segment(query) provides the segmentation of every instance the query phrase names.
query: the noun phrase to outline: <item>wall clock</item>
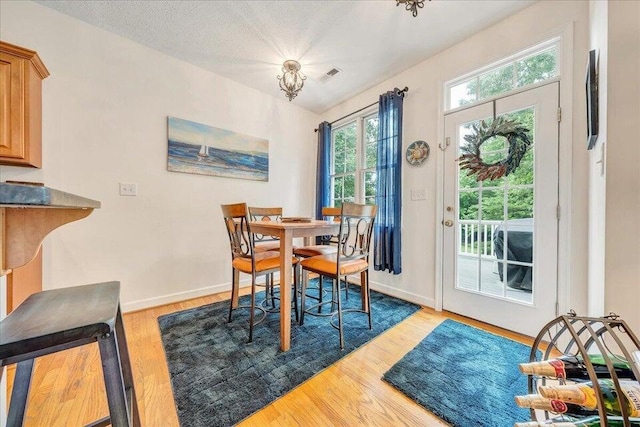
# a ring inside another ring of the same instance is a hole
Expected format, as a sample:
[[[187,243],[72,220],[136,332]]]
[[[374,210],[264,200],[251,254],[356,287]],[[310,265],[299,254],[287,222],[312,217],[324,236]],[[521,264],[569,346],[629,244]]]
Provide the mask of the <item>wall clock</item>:
[[[428,144],[424,141],[419,141],[412,142],[407,149],[406,154],[406,158],[409,164],[414,165],[419,165],[423,163],[428,157],[430,152],[430,148]]]

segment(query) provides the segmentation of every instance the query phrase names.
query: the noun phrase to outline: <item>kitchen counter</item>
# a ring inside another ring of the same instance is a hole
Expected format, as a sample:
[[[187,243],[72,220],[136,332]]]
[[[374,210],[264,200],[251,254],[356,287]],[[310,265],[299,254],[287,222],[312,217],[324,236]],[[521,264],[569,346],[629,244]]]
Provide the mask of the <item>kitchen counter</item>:
[[[53,208],[78,208],[82,209],[87,208],[100,208],[101,205],[99,201],[94,200],[40,185],[8,183],[0,183],[0,207],[30,207]]]
[[[82,219],[101,206],[101,202],[40,185],[0,182],[0,275],[6,274],[9,270],[26,264],[35,257],[42,242],[47,234],[56,228],[70,222]]]

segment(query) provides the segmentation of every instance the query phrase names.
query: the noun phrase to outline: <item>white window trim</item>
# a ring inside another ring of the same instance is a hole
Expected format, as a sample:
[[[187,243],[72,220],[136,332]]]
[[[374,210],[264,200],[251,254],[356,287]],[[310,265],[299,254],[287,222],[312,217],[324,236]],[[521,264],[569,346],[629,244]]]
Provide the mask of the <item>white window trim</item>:
[[[330,194],[331,204],[335,206],[333,178],[339,176],[345,176],[353,174],[355,177],[355,203],[365,204],[364,176],[366,172],[376,170],[371,168],[364,169],[366,157],[366,144],[364,132],[364,121],[378,113],[378,106],[376,105],[348,118],[339,121],[336,125],[332,126],[331,133],[331,153],[330,176],[331,185]],[[356,146],[356,169],[353,173],[349,172],[335,174],[334,140],[335,136],[334,132],[338,131],[342,128],[353,124],[356,123],[356,133],[357,137]]]
[[[444,111],[448,113],[460,110],[467,107],[479,105],[488,101],[538,86],[546,84],[559,79],[562,74],[561,41],[561,36],[557,36],[527,48],[493,63],[486,65],[466,74],[444,83]],[[508,65],[535,55],[552,47],[555,46],[557,54],[556,69],[556,75],[549,79],[529,85],[518,87],[491,97],[481,98],[462,106],[451,107],[451,89],[460,84],[491,72]]]
[[[539,46],[545,43],[545,39],[549,41],[558,40],[558,78],[560,82],[560,105],[562,109],[562,119],[560,123],[559,148],[559,173],[560,177],[559,192],[559,201],[562,211],[558,226],[558,313],[564,313],[573,307],[572,296],[573,288],[572,283],[574,272],[572,267],[573,255],[575,245],[572,240],[573,228],[572,192],[573,152],[573,84],[574,56],[573,52],[574,44],[574,22],[569,22],[559,28],[551,30],[541,37],[542,42],[534,46]],[[442,265],[443,259],[442,255],[443,227],[436,227],[436,247],[441,249],[436,251],[435,292],[433,300],[428,301],[427,305],[438,311],[442,311]],[[469,77],[472,73],[441,84],[441,88],[438,92],[438,112],[437,139],[445,150],[446,142],[444,140],[444,119],[448,97],[448,84]],[[436,154],[438,158],[436,176],[436,185],[439,190],[436,195],[436,206],[438,206],[438,223],[444,220],[443,183],[442,178],[443,168],[442,157],[437,149]],[[578,274],[581,281],[584,275]],[[586,287],[580,291],[586,291]]]

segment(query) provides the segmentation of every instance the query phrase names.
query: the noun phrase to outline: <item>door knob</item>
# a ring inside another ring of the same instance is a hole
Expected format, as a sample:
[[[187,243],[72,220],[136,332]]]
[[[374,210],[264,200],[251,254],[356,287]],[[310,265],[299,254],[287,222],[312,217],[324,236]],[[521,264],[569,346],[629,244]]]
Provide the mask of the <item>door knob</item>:
[[[453,225],[453,221],[451,220],[445,220],[443,223],[444,225],[448,227],[452,227]]]

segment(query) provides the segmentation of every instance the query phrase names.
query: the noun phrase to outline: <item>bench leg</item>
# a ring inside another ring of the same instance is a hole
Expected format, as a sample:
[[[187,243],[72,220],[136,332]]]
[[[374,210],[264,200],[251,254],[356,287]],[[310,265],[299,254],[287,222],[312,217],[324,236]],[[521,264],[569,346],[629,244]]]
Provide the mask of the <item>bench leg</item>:
[[[122,370],[116,335],[118,335],[115,329],[112,334],[98,339],[99,347],[107,397],[112,427],[127,427],[131,426],[125,389]]]
[[[123,378],[125,389],[130,391],[130,417],[133,426],[137,427],[141,426],[137,401],[129,355],[124,328],[120,306],[118,308],[115,327],[118,347],[120,356]]]
[[[29,359],[18,363],[17,365],[13,386],[7,421],[7,426],[11,427],[18,426],[23,426],[25,417],[30,384],[32,376],[34,363],[34,359]]]

